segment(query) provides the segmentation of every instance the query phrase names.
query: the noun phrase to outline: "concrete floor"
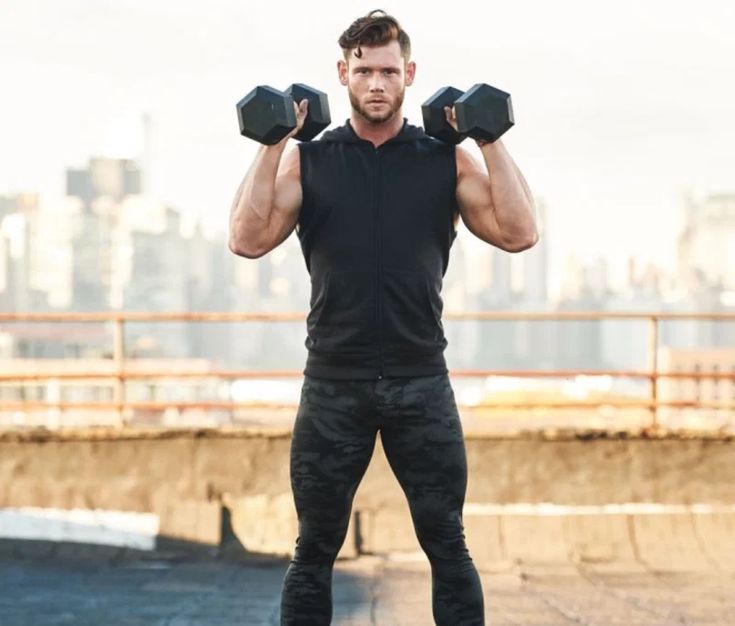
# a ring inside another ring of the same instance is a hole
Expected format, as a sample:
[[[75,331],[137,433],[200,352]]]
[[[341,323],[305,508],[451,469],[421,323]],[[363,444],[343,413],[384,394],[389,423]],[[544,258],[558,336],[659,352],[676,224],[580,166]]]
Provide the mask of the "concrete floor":
[[[4,540],[0,544],[0,626],[94,625],[137,626],[277,626],[279,622],[280,587],[288,562],[283,559],[236,559],[171,551],[144,552],[121,548]],[[662,626],[732,626],[735,622],[735,566],[725,569],[715,561],[680,562],[665,570],[654,569],[644,560],[576,563],[566,560],[540,562],[484,563],[478,567],[484,588],[487,626],[555,626],[560,625],[611,626],[616,624]],[[333,584],[334,625],[346,626],[432,626],[430,570],[423,554],[397,554],[336,561]]]

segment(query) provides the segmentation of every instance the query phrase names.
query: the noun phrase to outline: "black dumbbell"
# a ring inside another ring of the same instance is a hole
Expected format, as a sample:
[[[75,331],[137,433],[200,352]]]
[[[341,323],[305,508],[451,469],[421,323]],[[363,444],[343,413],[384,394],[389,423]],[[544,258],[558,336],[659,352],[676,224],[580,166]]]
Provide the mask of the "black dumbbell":
[[[467,136],[484,141],[493,142],[514,125],[514,119],[510,94],[486,84],[477,84],[463,94],[458,88],[446,87],[439,90],[422,105],[422,114],[426,133],[446,143],[460,144]],[[454,129],[445,118],[444,106],[455,106],[458,129]]]
[[[262,85],[255,88],[237,103],[237,110],[240,132],[244,136],[267,145],[276,144],[289,134],[297,125],[294,109],[294,101],[308,100],[307,116],[301,129],[294,137],[301,141],[310,141],[331,123],[327,94],[302,84],[293,84],[283,92],[271,87]]]

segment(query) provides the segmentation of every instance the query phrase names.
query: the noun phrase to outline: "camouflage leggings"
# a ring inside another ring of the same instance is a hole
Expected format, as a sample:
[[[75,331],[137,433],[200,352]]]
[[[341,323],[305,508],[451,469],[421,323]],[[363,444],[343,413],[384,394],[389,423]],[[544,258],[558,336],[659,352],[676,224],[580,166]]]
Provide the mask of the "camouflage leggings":
[[[448,374],[410,378],[390,378],[379,380],[328,380],[305,376],[291,444],[290,473],[299,525],[294,558],[290,563],[283,582],[281,602],[281,626],[328,626],[332,618],[332,567],[346,535],[354,495],[371,459],[378,429],[387,459],[406,496],[418,541],[428,558],[432,574],[432,609],[437,626],[484,626],[484,612],[481,582],[465,543],[462,515],[467,479],[467,468],[463,434]]]

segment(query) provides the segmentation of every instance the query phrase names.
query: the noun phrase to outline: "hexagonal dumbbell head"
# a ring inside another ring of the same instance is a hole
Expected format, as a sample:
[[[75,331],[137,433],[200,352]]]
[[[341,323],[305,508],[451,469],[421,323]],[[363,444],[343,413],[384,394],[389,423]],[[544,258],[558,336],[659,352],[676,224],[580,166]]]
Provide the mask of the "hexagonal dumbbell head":
[[[473,138],[493,142],[514,125],[514,119],[510,94],[486,84],[476,84],[463,95],[457,99],[454,105],[459,131]]]
[[[296,119],[292,97],[280,91],[268,86],[258,86],[237,103],[237,109],[240,131],[242,135],[267,145],[273,145],[282,140],[296,125]]]
[[[292,84],[285,92],[297,103],[305,99],[308,99],[308,110],[306,119],[302,128],[293,138],[302,141],[309,141],[315,137],[331,123],[331,119],[327,94],[303,84]]]
[[[466,138],[466,134],[459,133],[448,123],[444,110],[444,106],[452,106],[457,99],[462,95],[462,91],[452,87],[443,87],[422,104],[422,113],[424,125],[424,129],[427,134],[440,140],[446,143],[455,145],[460,143]]]

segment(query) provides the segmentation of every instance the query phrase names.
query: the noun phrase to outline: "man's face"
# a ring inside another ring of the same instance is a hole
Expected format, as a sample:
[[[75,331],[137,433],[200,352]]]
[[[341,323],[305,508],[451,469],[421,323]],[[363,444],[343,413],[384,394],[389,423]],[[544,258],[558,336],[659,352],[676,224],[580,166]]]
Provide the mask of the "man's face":
[[[338,69],[340,82],[347,87],[352,108],[369,123],[378,124],[389,121],[400,111],[404,97],[405,87],[412,84],[415,72],[415,62],[406,63],[401,54],[400,46],[396,40],[378,47],[361,46],[362,58],[354,57],[355,48],[351,51],[348,62],[338,61]]]

